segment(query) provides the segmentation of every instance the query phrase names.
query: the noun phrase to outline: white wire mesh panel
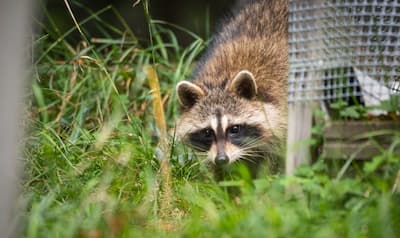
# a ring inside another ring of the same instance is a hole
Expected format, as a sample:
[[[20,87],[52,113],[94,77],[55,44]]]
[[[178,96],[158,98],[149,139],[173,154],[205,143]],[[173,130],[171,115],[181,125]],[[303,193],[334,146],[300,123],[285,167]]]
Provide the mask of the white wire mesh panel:
[[[388,99],[390,94],[399,93],[400,57],[400,1],[394,0],[289,0],[290,5],[289,24],[289,59],[290,65],[288,103],[322,100],[332,101],[340,99],[355,99],[366,104],[376,104],[381,100]]]

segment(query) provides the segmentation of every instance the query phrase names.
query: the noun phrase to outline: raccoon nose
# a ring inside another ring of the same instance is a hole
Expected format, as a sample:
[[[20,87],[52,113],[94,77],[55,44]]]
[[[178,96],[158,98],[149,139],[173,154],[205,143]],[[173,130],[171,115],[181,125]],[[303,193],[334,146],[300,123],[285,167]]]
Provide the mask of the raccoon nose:
[[[216,164],[219,165],[224,165],[228,163],[229,161],[229,157],[225,154],[227,153],[221,152],[223,153],[218,153],[215,159]]]

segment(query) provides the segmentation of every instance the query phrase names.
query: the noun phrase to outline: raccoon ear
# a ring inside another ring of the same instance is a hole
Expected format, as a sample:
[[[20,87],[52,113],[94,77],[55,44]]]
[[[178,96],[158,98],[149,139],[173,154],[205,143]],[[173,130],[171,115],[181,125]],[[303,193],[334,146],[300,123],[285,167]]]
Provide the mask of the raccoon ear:
[[[246,70],[242,70],[236,75],[231,84],[230,89],[233,92],[239,96],[243,97],[247,99],[251,99],[257,95],[257,86],[254,77],[252,73]]]
[[[205,94],[203,90],[198,86],[188,81],[182,81],[177,84],[176,88],[177,96],[178,94],[178,99],[180,103],[183,107],[190,108],[200,99],[205,96]]]

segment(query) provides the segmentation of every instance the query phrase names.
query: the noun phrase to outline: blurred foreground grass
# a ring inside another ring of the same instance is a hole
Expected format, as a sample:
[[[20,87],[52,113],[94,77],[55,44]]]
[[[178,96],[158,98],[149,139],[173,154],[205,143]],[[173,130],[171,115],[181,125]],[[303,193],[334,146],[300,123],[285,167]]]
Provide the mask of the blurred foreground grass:
[[[34,42],[36,54],[32,84],[32,95],[28,109],[27,121],[29,125],[24,158],[25,165],[21,202],[24,208],[21,212],[23,237],[276,237],[400,237],[400,155],[394,153],[394,148],[400,146],[400,137],[393,136],[392,147],[366,164],[335,162],[337,169],[328,168],[328,164],[322,157],[313,165],[300,168],[295,176],[271,175],[252,181],[243,170],[229,181],[215,182],[205,166],[191,151],[177,144],[172,144],[168,154],[156,147],[161,132],[157,128],[152,106],[152,94],[145,71],[146,66],[153,65],[159,78],[167,126],[173,128],[178,109],[173,87],[178,80],[189,77],[193,63],[208,43],[188,30],[182,29],[193,37],[193,43],[186,48],[181,48],[170,28],[175,27],[161,21],[152,20],[145,7],[152,39],[150,47],[143,47],[129,28],[119,29],[101,20],[101,14],[108,11],[119,14],[108,7],[79,22],[85,35],[85,23],[91,21],[105,34],[101,37],[86,38],[82,34],[82,42],[77,45],[71,45],[66,38],[75,28],[66,33],[58,32],[56,25],[42,26],[43,33]],[[159,158],[169,158],[172,172],[170,205],[167,212],[160,209],[165,199],[162,195],[162,179]],[[351,176],[342,176],[350,167],[352,171]],[[236,194],[228,193],[229,188],[235,188]],[[51,14],[47,12],[46,16],[51,22]],[[111,33],[120,37],[110,37]]]

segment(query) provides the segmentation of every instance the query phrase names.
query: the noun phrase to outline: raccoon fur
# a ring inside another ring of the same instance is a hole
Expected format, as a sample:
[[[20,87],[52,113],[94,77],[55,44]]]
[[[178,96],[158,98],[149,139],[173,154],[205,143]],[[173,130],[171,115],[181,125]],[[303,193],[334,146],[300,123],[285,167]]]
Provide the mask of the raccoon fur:
[[[285,141],[287,122],[286,116],[287,112],[286,102],[288,69],[288,0],[253,0],[245,2],[241,1],[234,10],[231,18],[221,25],[220,30],[213,40],[209,49],[196,66],[192,80],[179,82],[176,87],[176,91],[181,107],[181,115],[177,122],[176,129],[177,137],[204,155],[206,161],[214,167],[219,167],[240,161],[245,163],[254,171],[260,166],[260,162],[267,161],[271,164],[276,164]]]

